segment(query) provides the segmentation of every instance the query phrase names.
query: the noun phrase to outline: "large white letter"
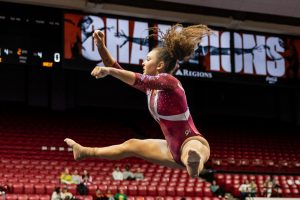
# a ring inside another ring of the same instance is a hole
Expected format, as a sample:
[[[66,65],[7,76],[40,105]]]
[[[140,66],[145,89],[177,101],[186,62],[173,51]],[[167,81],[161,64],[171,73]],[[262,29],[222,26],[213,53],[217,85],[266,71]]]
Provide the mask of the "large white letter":
[[[126,37],[130,36],[129,35],[128,26],[129,28],[128,20],[119,20],[111,18],[107,18],[106,22],[108,29],[106,29],[106,33],[107,47],[112,56],[118,60],[118,62],[125,63],[129,63],[129,42]],[[122,46],[122,47],[119,46],[123,45]]]
[[[81,24],[82,32],[81,36],[82,38],[82,56],[87,59],[90,60],[94,61],[98,61],[101,59],[96,46],[94,43],[92,36],[93,31],[104,27],[104,23],[102,19],[100,17],[94,16],[85,16],[82,25]],[[90,19],[92,23],[90,25]]]
[[[253,50],[254,58],[254,66],[256,74],[261,75],[266,75],[266,54],[264,46],[265,46],[265,36],[258,36],[257,34],[256,39],[256,46],[260,48],[254,51]]]
[[[220,55],[218,54],[219,55],[214,55],[210,54],[210,64],[211,70],[216,71],[220,71]],[[210,37],[210,48],[219,48],[219,31],[214,31],[214,34],[211,34]]]
[[[242,51],[243,47],[241,35],[238,33],[234,33],[234,51],[235,67],[235,73],[239,73],[242,72],[243,68],[243,56]]]
[[[271,56],[271,59],[275,59],[275,61],[267,61],[267,69],[268,73],[272,76],[279,77],[283,76],[285,73],[285,63],[283,57],[278,53],[280,52],[284,52],[284,48],[280,45],[280,41],[281,39],[277,37],[271,37],[267,39],[267,45],[269,48],[269,56]]]
[[[253,74],[253,52],[252,50],[256,45],[255,41],[254,36],[253,34],[243,34],[243,48],[244,54],[243,52],[244,60],[244,73],[251,74]]]
[[[130,63],[133,64],[140,64],[140,60],[141,60],[145,59],[149,50],[149,45],[145,46],[142,46],[139,42],[138,44],[134,42],[132,43],[131,56]],[[148,23],[146,22],[136,22],[135,21],[134,26],[133,38],[144,40],[144,39],[148,39],[149,34],[148,29]]]
[[[129,41],[124,44],[125,40],[125,38],[120,37],[119,43],[119,48],[118,47],[119,53],[118,58],[119,62],[125,63],[129,63]],[[129,21],[127,20],[118,20],[118,31],[125,34],[125,35],[129,36]],[[120,47],[121,46],[122,44],[122,47]]]
[[[230,33],[228,32],[223,32],[220,39],[221,39],[221,48],[220,52],[221,54],[221,63],[222,67],[225,72],[231,72],[231,64],[230,53],[231,55],[230,48]],[[222,49],[228,49],[228,54],[223,55],[222,53]]]

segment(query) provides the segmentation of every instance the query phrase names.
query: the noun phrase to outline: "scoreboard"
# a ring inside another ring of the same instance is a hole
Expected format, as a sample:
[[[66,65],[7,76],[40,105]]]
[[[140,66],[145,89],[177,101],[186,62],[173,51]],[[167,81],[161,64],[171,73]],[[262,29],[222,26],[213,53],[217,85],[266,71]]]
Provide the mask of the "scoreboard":
[[[46,67],[55,67],[61,65],[62,41],[61,33],[62,34],[61,16],[59,10],[42,7],[33,6],[29,6],[14,4],[0,3],[0,25],[1,29],[0,36],[0,65],[7,64],[16,64]]]

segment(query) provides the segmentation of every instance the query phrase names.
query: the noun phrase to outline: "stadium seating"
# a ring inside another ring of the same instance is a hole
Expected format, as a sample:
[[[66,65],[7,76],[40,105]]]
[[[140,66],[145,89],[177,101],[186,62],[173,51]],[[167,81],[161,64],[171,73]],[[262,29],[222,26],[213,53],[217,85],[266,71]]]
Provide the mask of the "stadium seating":
[[[5,121],[0,127],[0,152],[1,156],[0,165],[0,180],[9,185],[10,190],[7,196],[7,200],[48,200],[56,186],[60,186],[59,179],[60,174],[66,166],[72,171],[76,170],[81,171],[87,169],[93,178],[93,184],[89,186],[90,194],[94,194],[97,188],[103,191],[110,190],[115,194],[119,186],[123,188],[130,198],[136,200],[140,199],[152,200],[159,196],[164,200],[177,200],[183,196],[190,200],[215,200],[210,188],[210,184],[201,179],[191,179],[185,170],[171,169],[150,163],[136,158],[130,158],[117,161],[109,161],[92,159],[76,162],[73,159],[72,153],[63,142],[64,137],[71,137],[88,146],[103,146],[120,143],[135,136],[135,132],[121,124],[115,123],[99,124],[92,122],[77,122],[72,126],[62,122],[53,121],[49,119],[40,121],[34,118],[33,122],[23,119],[13,118]],[[272,142],[281,141],[282,145],[274,146],[269,139],[258,135],[248,138],[241,138],[238,134],[228,132],[223,136],[211,134],[207,137],[210,142],[211,150],[211,166],[215,169],[224,171],[225,173],[215,175],[217,182],[225,188],[226,192],[230,192],[236,196],[239,195],[238,187],[244,179],[255,180],[260,196],[263,189],[263,183],[268,176],[264,174],[247,174],[251,172],[275,173],[280,171],[282,174],[273,176],[282,187],[282,196],[289,197],[299,197],[300,185],[287,185],[287,180],[298,180],[300,154],[297,141],[292,141],[279,136],[272,138]],[[140,168],[146,179],[142,181],[114,181],[110,178],[115,165],[119,165],[123,169],[126,164],[131,164],[133,170]],[[69,185],[69,190],[77,196],[76,185]],[[78,196],[82,200],[91,200],[92,196]],[[283,159],[277,162],[278,156]],[[245,175],[239,172],[248,172]],[[122,134],[118,134],[121,130]]]

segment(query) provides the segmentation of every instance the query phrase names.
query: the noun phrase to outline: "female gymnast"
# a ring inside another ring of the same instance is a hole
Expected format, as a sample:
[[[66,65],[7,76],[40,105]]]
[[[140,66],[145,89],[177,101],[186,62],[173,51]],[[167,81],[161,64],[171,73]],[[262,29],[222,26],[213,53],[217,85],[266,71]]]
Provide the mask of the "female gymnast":
[[[199,132],[194,125],[193,120],[188,107],[185,92],[179,80],[172,76],[179,66],[178,61],[185,60],[191,56],[196,46],[201,40],[203,36],[208,35],[211,30],[204,25],[195,25],[183,28],[179,23],[171,27],[162,37],[162,46],[155,48],[148,53],[146,58],[143,63],[143,74],[131,72],[123,69],[110,54],[105,45],[104,33],[100,31],[94,31],[93,38],[106,68],[97,66],[92,70],[91,75],[98,79],[110,75],[136,88],[145,92],[147,96],[149,110],[154,119],[158,122],[165,137],[165,140],[159,139],[130,139],[121,144],[104,147],[85,147],[68,138],[64,140],[73,150],[74,159],[78,160],[89,157],[114,160],[130,157],[136,157],[141,158],[150,162],[173,168],[186,169],[190,177],[194,178],[198,177],[210,155],[210,148],[208,142]]]

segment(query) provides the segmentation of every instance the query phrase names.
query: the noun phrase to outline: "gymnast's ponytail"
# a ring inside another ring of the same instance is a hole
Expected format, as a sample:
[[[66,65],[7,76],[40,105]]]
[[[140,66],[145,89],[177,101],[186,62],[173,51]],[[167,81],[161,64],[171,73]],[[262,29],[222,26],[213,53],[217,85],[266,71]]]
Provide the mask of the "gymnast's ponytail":
[[[195,25],[184,27],[180,24],[176,24],[169,29],[166,33],[162,35],[162,47],[156,47],[154,50],[158,51],[158,61],[164,61],[165,65],[164,72],[168,73],[172,72],[176,65],[178,65],[178,61],[188,60],[191,55],[194,51],[196,46],[201,40],[205,36],[210,34],[210,30],[207,26],[203,25]]]

